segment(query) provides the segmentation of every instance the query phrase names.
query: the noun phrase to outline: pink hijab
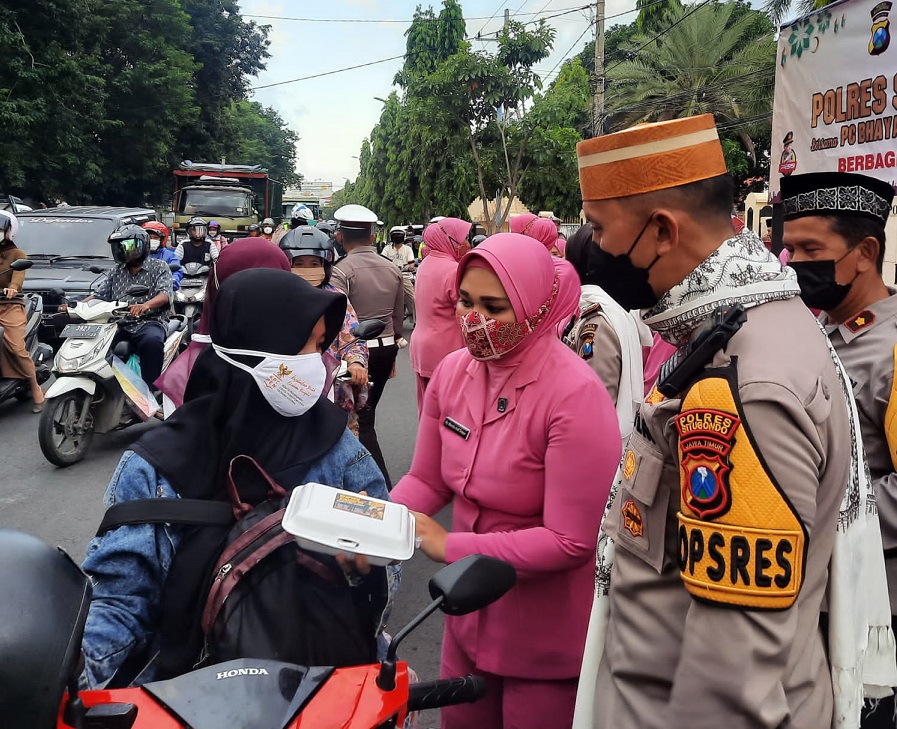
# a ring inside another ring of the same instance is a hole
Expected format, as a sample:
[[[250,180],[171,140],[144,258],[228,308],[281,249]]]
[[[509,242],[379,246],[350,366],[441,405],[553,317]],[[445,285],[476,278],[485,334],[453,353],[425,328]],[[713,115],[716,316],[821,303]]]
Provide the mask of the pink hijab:
[[[472,224],[457,218],[447,217],[437,222],[429,224],[423,231],[423,240],[426,245],[428,254],[437,251],[446,254],[459,261],[467,247],[465,246]]]
[[[540,218],[530,213],[521,215],[515,217],[510,220],[510,229],[512,233],[517,233],[525,235],[534,239],[542,243],[550,253],[557,246],[557,242],[558,236],[556,227],[552,220],[547,218]]]
[[[202,316],[196,327],[196,334],[208,334],[214,302],[218,288],[229,276],[240,271],[252,268],[271,268],[290,271],[290,261],[281,249],[262,238],[247,238],[234,241],[223,249],[213,266],[208,280]],[[204,343],[191,341],[186,350],[176,357],[172,363],[154,383],[178,408],[182,405],[187,382],[197,357],[208,345]]]
[[[556,331],[559,337],[563,337],[564,332],[572,319],[579,317],[580,313],[581,282],[578,273],[571,263],[561,258],[552,257],[552,262],[557,273],[559,282],[559,289],[557,298],[554,304],[558,315],[561,319],[557,325]]]
[[[499,279],[508,297],[517,320],[521,321],[534,315],[550,299],[557,282],[557,292],[544,319],[515,349],[496,360],[476,362],[476,377],[485,379],[485,407],[489,409],[511,379],[520,369],[537,363],[545,346],[550,346],[552,339],[557,339],[559,327],[566,325],[570,317],[568,276],[565,272],[562,277],[547,249],[532,238],[514,233],[500,233],[490,237],[462,259],[458,267],[456,284],[459,288],[466,269],[471,266],[482,267],[492,271]]]

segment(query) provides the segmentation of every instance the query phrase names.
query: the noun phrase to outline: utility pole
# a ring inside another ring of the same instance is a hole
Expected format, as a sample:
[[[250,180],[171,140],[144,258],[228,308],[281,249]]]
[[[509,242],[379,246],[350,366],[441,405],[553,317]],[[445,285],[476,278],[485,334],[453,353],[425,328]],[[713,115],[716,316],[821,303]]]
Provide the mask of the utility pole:
[[[593,100],[592,129],[594,136],[600,136],[603,132],[604,121],[605,63],[605,0],[596,0],[596,27],[594,57],[596,89]]]

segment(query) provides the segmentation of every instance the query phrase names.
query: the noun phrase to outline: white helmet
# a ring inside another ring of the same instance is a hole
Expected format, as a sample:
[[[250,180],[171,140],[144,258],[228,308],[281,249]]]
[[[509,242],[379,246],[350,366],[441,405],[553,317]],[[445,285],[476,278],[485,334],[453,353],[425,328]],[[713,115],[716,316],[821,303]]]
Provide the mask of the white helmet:
[[[6,240],[13,241],[18,231],[19,225],[16,217],[11,213],[4,210],[0,210],[0,231],[3,235],[2,240]]]

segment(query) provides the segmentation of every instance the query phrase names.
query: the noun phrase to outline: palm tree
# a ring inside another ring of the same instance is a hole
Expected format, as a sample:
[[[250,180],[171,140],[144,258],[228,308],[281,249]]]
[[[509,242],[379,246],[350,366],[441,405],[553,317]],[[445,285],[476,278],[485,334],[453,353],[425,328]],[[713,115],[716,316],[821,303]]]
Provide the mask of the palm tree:
[[[778,25],[784,20],[786,15],[790,9],[794,9],[799,17],[811,12],[815,9],[819,9],[834,2],[834,0],[798,0],[795,2],[792,0],[768,0],[764,6],[764,10],[773,22]]]
[[[635,35],[627,59],[609,65],[607,69],[608,88],[605,101],[611,131],[642,122],[661,121],[705,113],[713,113],[721,131],[736,134],[750,157],[756,163],[754,137],[768,131],[771,116],[775,68],[776,47],[770,24],[761,13],[749,10],[734,2],[709,4],[705,2],[671,11],[668,29],[657,35]]]

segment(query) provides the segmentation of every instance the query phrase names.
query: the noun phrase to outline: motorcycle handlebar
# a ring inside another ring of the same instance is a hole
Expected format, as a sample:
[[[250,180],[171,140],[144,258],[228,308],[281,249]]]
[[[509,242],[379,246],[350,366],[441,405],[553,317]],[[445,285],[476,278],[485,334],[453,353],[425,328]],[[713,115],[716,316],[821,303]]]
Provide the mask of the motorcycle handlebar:
[[[434,709],[464,703],[472,703],[482,698],[486,692],[486,681],[482,676],[468,675],[464,677],[419,682],[409,685],[408,712]]]

